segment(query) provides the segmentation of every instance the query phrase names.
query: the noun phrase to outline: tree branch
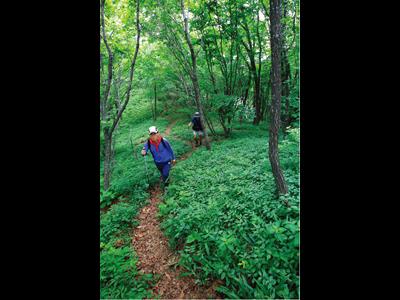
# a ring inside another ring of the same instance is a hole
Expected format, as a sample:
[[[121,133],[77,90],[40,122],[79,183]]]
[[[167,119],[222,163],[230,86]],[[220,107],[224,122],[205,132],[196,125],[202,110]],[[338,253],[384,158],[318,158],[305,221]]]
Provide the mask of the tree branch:
[[[133,59],[132,60],[130,70],[130,74],[127,92],[126,94],[126,98],[114,121],[110,131],[111,133],[113,132],[127,105],[129,101],[130,97],[130,93],[132,86],[133,76],[135,68],[135,65],[139,49],[141,28],[139,21],[139,6],[140,0],[136,0],[136,27],[137,31],[136,42],[136,46]]]
[[[106,106],[110,91],[113,74],[113,54],[109,45],[107,39],[105,32],[104,13],[105,0],[102,0],[100,5],[101,13],[100,18],[101,16],[101,21],[102,33],[103,41],[106,47],[108,54],[109,61],[108,62],[108,70],[107,83],[104,95],[102,101],[102,119],[104,120],[108,117],[107,115],[107,111]]]

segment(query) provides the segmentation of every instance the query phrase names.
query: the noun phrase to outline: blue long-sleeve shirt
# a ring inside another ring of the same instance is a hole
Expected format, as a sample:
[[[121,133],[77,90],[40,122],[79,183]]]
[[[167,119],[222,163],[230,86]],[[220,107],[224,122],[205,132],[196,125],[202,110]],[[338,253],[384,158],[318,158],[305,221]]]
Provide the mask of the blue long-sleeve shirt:
[[[158,152],[155,145],[151,143],[146,141],[143,148],[146,152],[147,153],[149,149],[153,155],[153,156],[155,163],[165,163],[172,160],[175,160],[175,156],[171,146],[167,139],[163,138],[162,138],[165,144],[165,148],[161,140],[158,146]],[[150,144],[150,149],[148,148],[148,144]]]

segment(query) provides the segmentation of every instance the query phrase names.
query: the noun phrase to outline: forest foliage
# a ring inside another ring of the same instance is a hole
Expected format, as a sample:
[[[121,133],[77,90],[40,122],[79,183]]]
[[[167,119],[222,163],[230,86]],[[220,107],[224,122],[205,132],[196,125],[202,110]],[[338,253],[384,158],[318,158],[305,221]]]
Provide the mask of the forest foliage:
[[[171,248],[180,253],[180,263],[187,271],[187,275],[194,275],[200,285],[216,279],[223,280],[218,292],[228,298],[299,298],[299,210],[300,74],[299,63],[300,2],[295,0],[280,1],[281,45],[281,87],[279,145],[279,161],[288,189],[288,194],[278,194],[268,155],[269,129],[273,101],[271,75],[270,0],[210,0],[190,1],[170,0],[100,0],[104,7],[104,26],[100,23],[100,178],[100,282],[101,298],[144,298],[155,297],[150,290],[158,278],[150,274],[142,274],[136,269],[137,257],[131,245],[131,230],[139,224],[135,219],[142,207],[148,203],[150,187],[158,184],[159,174],[150,157],[144,158],[139,153],[147,137],[147,128],[155,124],[162,134],[172,124],[169,140],[178,158],[192,150],[188,144],[193,135],[187,124],[198,107],[195,97],[199,98],[212,146],[211,150],[201,147],[195,150],[192,155],[172,168],[170,185],[159,208],[162,229],[169,240]],[[196,59],[196,71],[199,94],[193,79],[193,62],[190,48],[185,37],[183,14],[188,17],[189,36]],[[137,57],[133,69],[132,62],[138,45]],[[110,133],[113,122],[117,122],[114,131]]]

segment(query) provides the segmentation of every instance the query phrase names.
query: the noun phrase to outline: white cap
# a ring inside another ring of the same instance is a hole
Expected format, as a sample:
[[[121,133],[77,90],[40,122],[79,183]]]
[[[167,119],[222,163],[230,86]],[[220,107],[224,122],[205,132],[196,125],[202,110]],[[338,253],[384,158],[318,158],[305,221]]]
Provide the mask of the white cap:
[[[149,127],[149,134],[156,133],[158,133],[158,128],[157,130],[156,126],[153,126]]]

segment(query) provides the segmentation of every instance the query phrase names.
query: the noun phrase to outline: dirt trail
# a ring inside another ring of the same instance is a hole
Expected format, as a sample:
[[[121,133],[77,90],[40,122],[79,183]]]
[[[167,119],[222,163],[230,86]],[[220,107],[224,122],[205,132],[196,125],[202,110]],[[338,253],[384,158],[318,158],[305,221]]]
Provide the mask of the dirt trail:
[[[193,276],[179,278],[180,273],[185,272],[177,263],[179,260],[179,255],[172,251],[168,245],[168,241],[160,229],[160,223],[157,218],[158,206],[161,200],[162,192],[159,184],[149,188],[150,196],[150,204],[142,208],[138,217],[139,225],[133,231],[133,246],[138,256],[138,269],[145,273],[151,273],[160,275],[160,278],[152,291],[162,299],[222,299],[218,295],[215,289],[221,282],[216,281],[207,287],[201,287],[196,285]],[[173,126],[177,121],[170,123],[165,132],[165,135],[169,135]],[[195,150],[192,146],[192,150],[185,154],[181,160],[186,159]]]
[[[170,135],[171,130],[173,126],[178,122],[176,120],[174,121],[168,125],[165,131],[165,135],[167,136]]]

